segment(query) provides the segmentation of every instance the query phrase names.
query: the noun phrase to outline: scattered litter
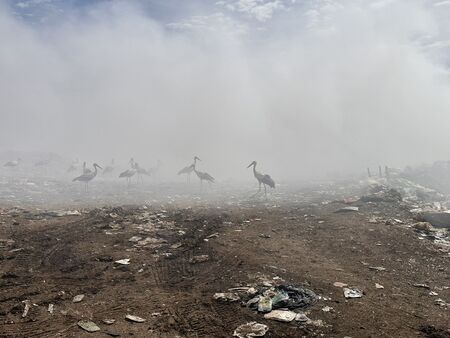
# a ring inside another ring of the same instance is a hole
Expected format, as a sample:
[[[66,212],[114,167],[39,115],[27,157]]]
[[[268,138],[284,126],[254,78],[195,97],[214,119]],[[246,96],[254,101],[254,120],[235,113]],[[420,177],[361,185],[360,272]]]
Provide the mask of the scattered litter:
[[[260,235],[259,233],[259,237],[264,238],[271,238],[271,236],[270,235],[261,233]]]
[[[272,299],[269,297],[261,297],[259,298],[258,307],[258,311],[261,312],[270,312],[272,309]]]
[[[430,223],[426,222],[419,222],[412,225],[412,227],[416,230],[426,232],[430,232],[432,229],[432,225]]]
[[[77,324],[83,329],[88,332],[95,332],[100,331],[100,327],[97,326],[94,322],[90,321],[80,320]]]
[[[382,271],[386,271],[386,268],[385,268],[381,266],[370,266],[369,269],[371,270]]]
[[[297,314],[295,312],[287,310],[274,310],[270,312],[265,314],[264,317],[266,319],[279,321],[284,322],[289,322],[293,321],[296,317]]]
[[[363,296],[363,292],[360,290],[355,288],[349,289],[351,288],[345,288],[343,289],[345,298],[360,298]]]
[[[344,207],[334,212],[336,213],[340,213],[353,212],[357,212],[359,211],[359,207],[355,207],[349,206],[348,207]]]
[[[22,314],[22,316],[24,319],[27,315],[31,307],[31,302],[28,300],[23,301],[21,302],[24,303],[24,310]]]
[[[303,322],[307,322],[311,320],[305,315],[307,314],[301,313],[297,313],[295,319],[295,321]]]
[[[111,325],[115,323],[116,320],[114,319],[103,319],[102,322],[107,325]]]
[[[384,289],[384,286],[378,283],[375,283],[375,288],[378,289]]]
[[[208,239],[212,238],[216,238],[219,237],[219,233],[214,233],[206,237]]]
[[[309,319],[306,323],[306,324],[311,325],[318,327],[323,327],[324,325],[323,321],[319,319],[317,320],[313,320]]]
[[[319,298],[313,291],[299,286],[289,285],[283,285],[273,286],[268,282],[266,286],[263,282],[263,286],[248,289],[247,291],[240,295],[243,302],[247,307],[262,313],[267,313],[273,310],[280,309],[286,310],[287,309],[291,310],[299,308],[304,308],[310,305]]]
[[[435,300],[435,304],[439,306],[450,306],[450,304],[446,303],[443,299],[439,298]]]
[[[198,256],[193,256],[188,262],[192,264],[205,262],[209,260],[209,256],[207,255],[196,255]]]
[[[166,241],[162,239],[155,238],[149,237],[145,237],[147,238],[138,241],[136,245],[141,246],[145,246],[151,244],[157,245],[158,244],[166,243]]]
[[[51,314],[53,314],[54,310],[54,304],[49,304],[48,307],[47,311]]]
[[[333,308],[328,306],[324,306],[326,307],[322,308],[322,311],[325,312],[329,312],[333,310]]]
[[[126,319],[133,322],[141,323],[146,321],[147,320],[140,317],[133,315],[128,314],[125,316],[125,320]]]
[[[51,216],[61,217],[66,216],[76,216],[81,215],[81,212],[77,210],[67,210],[69,211],[65,211],[47,212],[48,215]]]
[[[420,283],[417,283],[412,285],[415,287],[422,288],[430,289],[430,286],[429,285]]]
[[[236,328],[233,334],[234,337],[243,338],[259,337],[263,337],[267,332],[270,328],[266,325],[262,324],[252,321],[241,325]]]
[[[80,295],[76,295],[73,299],[73,301],[72,299],[73,303],[77,303],[82,301],[84,299],[85,295],[83,294],[78,294]]]
[[[431,296],[438,296],[438,293],[434,292],[435,291],[430,291],[429,294]]]
[[[339,288],[347,287],[348,285],[348,284],[340,282],[335,282],[332,284],[336,287],[341,287]]]
[[[257,307],[258,302],[259,304],[260,296],[257,296],[247,301],[245,305],[248,307]]]
[[[126,258],[128,259],[123,259],[115,261],[115,263],[117,263],[123,265],[129,265],[130,263],[130,259]]]
[[[240,296],[235,293],[230,292],[226,293],[216,293],[212,296],[216,300],[227,302],[235,302],[240,300]]]
[[[134,236],[130,238],[129,241],[132,242],[137,242],[141,240],[143,238],[138,236]]]

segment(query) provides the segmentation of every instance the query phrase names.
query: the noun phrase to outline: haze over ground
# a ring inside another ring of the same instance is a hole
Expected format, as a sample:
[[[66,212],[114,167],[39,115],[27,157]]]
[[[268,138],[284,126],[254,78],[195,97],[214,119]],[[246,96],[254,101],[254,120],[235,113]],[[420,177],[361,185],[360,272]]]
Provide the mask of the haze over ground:
[[[160,158],[168,167],[180,168],[198,154],[206,168],[217,177],[240,177],[246,165],[255,159],[275,177],[298,179],[321,176],[330,172],[358,172],[369,166],[385,165],[400,166],[449,158],[450,84],[446,54],[449,46],[450,24],[445,20],[450,14],[450,1],[391,0],[377,1],[347,0],[337,1],[254,0],[196,1],[111,1],[11,0],[0,5],[0,103],[0,150],[37,150],[54,151],[70,158],[85,158],[103,163],[114,157],[125,161],[132,156],[152,165]]]

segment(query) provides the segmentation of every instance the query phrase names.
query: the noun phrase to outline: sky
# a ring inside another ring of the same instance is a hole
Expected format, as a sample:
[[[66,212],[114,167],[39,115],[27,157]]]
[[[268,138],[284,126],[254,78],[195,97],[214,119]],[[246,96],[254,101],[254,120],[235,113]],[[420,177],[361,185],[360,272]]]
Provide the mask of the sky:
[[[0,4],[0,103],[0,150],[36,150],[57,152],[69,158],[84,158],[98,162],[108,162],[112,157],[125,161],[132,156],[145,165],[153,165],[158,158],[169,166],[177,169],[189,163],[195,154],[203,159],[202,168],[223,179],[243,176],[245,166],[256,159],[262,171],[281,178],[300,179],[363,171],[369,166],[387,165],[395,167],[449,159],[450,155],[450,83],[448,54],[450,46],[450,0],[223,0],[219,1],[147,0],[116,1],[112,0],[6,0]]]

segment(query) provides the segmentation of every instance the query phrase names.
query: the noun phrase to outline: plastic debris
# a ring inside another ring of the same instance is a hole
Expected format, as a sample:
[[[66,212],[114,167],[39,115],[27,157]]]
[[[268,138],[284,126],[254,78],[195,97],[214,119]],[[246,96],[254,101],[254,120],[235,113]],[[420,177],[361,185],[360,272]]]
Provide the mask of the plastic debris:
[[[51,314],[53,314],[54,310],[54,304],[49,304],[48,307],[47,311]]]
[[[412,285],[415,287],[422,288],[430,289],[430,286],[429,285],[420,283],[417,283]]]
[[[268,332],[269,328],[267,325],[261,324],[253,321],[245,324],[243,324],[237,327],[234,331],[233,336],[236,337],[241,338],[262,337]]]
[[[386,268],[385,268],[381,266],[369,266],[370,271],[371,270],[382,271],[386,271]]]
[[[265,314],[264,317],[266,319],[279,321],[284,322],[289,322],[293,321],[296,317],[297,314],[295,312],[287,310],[274,310],[270,312]]]
[[[311,320],[305,315],[307,314],[301,313],[297,313],[295,319],[295,321],[303,322],[307,322]]]
[[[99,327],[93,322],[91,321],[81,320],[76,324],[84,330],[88,332],[95,332],[100,331],[100,327]]]
[[[137,242],[141,240],[143,238],[138,236],[134,236],[130,238],[129,241],[132,242]]]
[[[270,312],[272,309],[272,299],[269,297],[261,297],[259,298],[258,307],[258,311],[261,312]]]
[[[336,213],[340,213],[353,212],[357,212],[359,211],[359,207],[354,207],[350,206],[348,207],[344,207],[334,212]]]
[[[363,292],[361,290],[354,288],[345,288],[343,289],[345,298],[360,298],[363,296]]]
[[[318,297],[314,292],[308,289],[297,286],[291,285],[280,285],[274,288],[279,292],[285,293],[288,295],[288,299],[284,301],[280,301],[276,304],[276,308],[281,308],[281,307],[290,309],[301,308],[311,305]]]
[[[73,299],[72,302],[75,303],[81,302],[84,299],[85,295],[83,294],[78,294],[80,295],[76,295]]]
[[[329,306],[326,306],[322,308],[322,311],[325,312],[329,312],[333,310],[333,308]]]
[[[116,320],[114,319],[103,319],[102,322],[107,325],[111,325],[115,323]]]
[[[212,296],[216,300],[227,302],[235,302],[240,300],[240,296],[235,293],[230,292],[226,293],[216,293]]]
[[[130,263],[130,259],[126,258],[128,259],[123,259],[115,261],[115,263],[123,265],[129,265]]]
[[[375,283],[375,288],[378,289],[384,289],[384,286],[378,283]]]
[[[209,256],[207,255],[196,255],[198,256],[193,256],[188,262],[192,264],[205,262],[209,260]]]
[[[24,306],[24,310],[22,314],[22,316],[24,319],[27,315],[31,307],[31,302],[29,300],[25,300],[24,302],[23,300]]]
[[[332,284],[336,287],[343,288],[343,287],[347,287],[348,285],[348,284],[340,282],[335,282]]]
[[[438,293],[434,292],[435,291],[430,291],[429,294],[431,296],[438,296]]]
[[[125,316],[125,320],[126,319],[133,322],[141,323],[146,321],[147,320],[140,317],[133,315],[128,314]]]

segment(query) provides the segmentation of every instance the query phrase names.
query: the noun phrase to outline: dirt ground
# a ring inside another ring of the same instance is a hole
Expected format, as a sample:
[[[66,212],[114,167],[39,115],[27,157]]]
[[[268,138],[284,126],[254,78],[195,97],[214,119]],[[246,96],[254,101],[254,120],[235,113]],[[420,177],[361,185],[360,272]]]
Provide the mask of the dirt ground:
[[[194,203],[148,203],[144,205],[85,209],[78,215],[58,214],[30,208],[0,208],[0,337],[231,337],[236,327],[251,320],[269,325],[268,337],[450,337],[450,257],[448,248],[438,245],[409,226],[414,223],[406,207],[401,203],[352,203],[360,211],[341,213],[334,212],[348,204],[331,202],[335,196],[302,192],[302,198],[286,198],[282,200],[248,199],[232,203],[198,200]],[[237,286],[258,285],[265,283],[290,283],[306,286],[322,297],[304,312],[312,321],[306,324],[299,322],[283,323],[264,319],[263,315],[236,302],[226,303],[213,299],[213,295]],[[334,286],[335,281],[364,290],[363,298],[345,299],[342,288]],[[84,332],[76,323],[82,319],[93,320],[102,330],[92,333]],[[125,320],[127,313],[146,319],[142,324]],[[82,302],[73,303],[73,296],[84,294]],[[121,265],[114,261],[129,258],[129,265]],[[207,255],[207,261],[196,262],[196,256]],[[103,324],[103,319],[116,319],[112,325]],[[22,317],[27,302],[31,304],[27,315]],[[49,304],[53,304],[53,314],[48,311]],[[375,283],[382,284],[383,289],[376,289]]]

